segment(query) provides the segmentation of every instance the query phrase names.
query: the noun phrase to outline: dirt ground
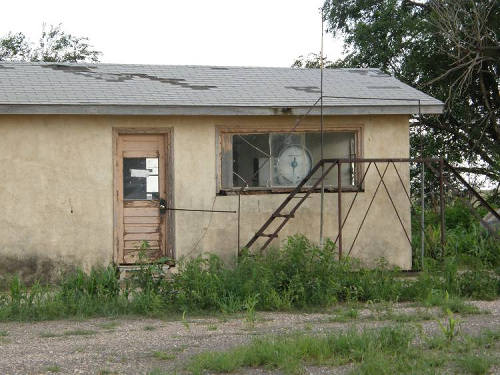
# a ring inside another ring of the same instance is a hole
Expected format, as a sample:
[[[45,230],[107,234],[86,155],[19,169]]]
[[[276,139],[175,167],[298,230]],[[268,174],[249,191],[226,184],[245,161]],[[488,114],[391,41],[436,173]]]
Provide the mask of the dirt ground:
[[[187,318],[183,320],[172,321],[156,319],[124,318],[111,319],[67,320],[33,323],[0,323],[0,374],[148,374],[155,369],[157,374],[182,373],[183,366],[194,354],[209,350],[223,350],[249,341],[259,335],[297,331],[316,332],[331,332],[353,326],[362,327],[372,327],[396,323],[390,320],[380,320],[386,307],[369,306],[360,308],[358,318],[344,322],[332,322],[333,311],[318,313],[257,313],[257,320],[253,326],[246,320],[244,315],[228,317]],[[473,334],[485,329],[500,329],[500,300],[488,302],[472,302],[481,309],[489,313],[459,316],[461,332]],[[352,368],[345,366],[341,368],[308,368],[308,373],[315,374],[347,373]],[[395,303],[390,308],[393,313],[411,314],[423,309]],[[440,332],[436,320],[419,321],[426,333]],[[246,369],[239,374],[266,374],[271,372],[261,370]],[[494,368],[493,373],[500,373],[500,369]]]

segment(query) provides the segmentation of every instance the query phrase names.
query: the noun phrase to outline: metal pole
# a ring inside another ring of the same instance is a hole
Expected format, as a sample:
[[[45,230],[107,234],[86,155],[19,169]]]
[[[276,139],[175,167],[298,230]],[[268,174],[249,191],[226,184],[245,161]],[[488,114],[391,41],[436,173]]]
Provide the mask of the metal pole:
[[[444,162],[442,158],[441,158],[439,162],[439,173],[440,195],[440,203],[441,235],[441,245],[443,254],[444,256],[444,251],[446,239],[445,215],[445,208],[444,185],[444,179],[443,172]]]
[[[320,63],[320,96],[321,94],[320,101],[320,157],[322,161],[324,157],[324,153],[323,124],[323,67],[323,45],[324,23],[324,14],[322,8],[321,13],[321,40]],[[324,226],[324,179],[322,179],[321,184],[320,211],[320,246],[323,247],[324,243],[324,232],[323,234]],[[322,176],[324,173],[324,162],[321,168]]]
[[[337,165],[338,171],[337,183],[338,187],[338,233],[339,257],[339,261],[342,257],[342,204],[342,192],[341,171],[341,162],[339,161]]]
[[[241,200],[241,190],[243,189],[239,189],[238,194],[238,210],[237,215],[238,213],[237,222],[237,236],[238,252],[238,256],[239,256],[241,251],[240,242],[240,218]]]
[[[421,231],[421,269],[424,270],[424,265],[425,243],[425,163],[426,162],[422,161],[421,172]],[[421,135],[420,150],[421,158],[424,159],[423,134],[423,127],[421,113],[421,103],[419,98],[418,103],[418,119],[419,117]]]
[[[424,164],[422,161],[421,174],[421,219],[420,217],[421,225],[421,269],[424,270],[424,263],[425,243],[425,194],[424,190],[425,178],[425,169]]]

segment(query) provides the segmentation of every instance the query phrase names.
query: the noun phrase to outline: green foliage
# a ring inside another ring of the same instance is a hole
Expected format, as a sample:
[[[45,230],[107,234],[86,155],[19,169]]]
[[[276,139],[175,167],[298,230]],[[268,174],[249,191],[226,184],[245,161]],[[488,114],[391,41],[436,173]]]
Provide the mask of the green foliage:
[[[154,357],[161,360],[166,361],[172,360],[176,358],[177,357],[173,354],[167,352],[161,351],[155,351],[153,354]]]
[[[254,325],[256,320],[256,313],[255,308],[258,302],[259,293],[258,295],[258,293],[252,296],[248,296],[245,300],[243,306],[245,310],[246,314],[246,321],[252,329]]]
[[[445,213],[446,235],[446,244],[443,250],[440,240],[440,222],[439,211],[433,208],[427,209],[425,213],[425,255],[429,267],[433,268],[437,266],[446,264],[448,258],[455,259],[459,266],[466,266],[473,269],[494,268],[500,266],[500,243],[479,224],[477,219],[463,200],[458,198],[446,204]],[[412,236],[414,268],[419,269],[421,265],[420,253],[421,243],[420,211],[416,210],[412,216]]]
[[[23,33],[9,33],[5,36],[0,38],[0,60],[15,61],[72,62],[76,63],[83,62],[98,62],[101,52],[94,50],[85,37],[78,37],[67,33],[62,30],[62,26],[60,24],[56,26],[51,25],[47,30],[44,24],[41,36],[37,45],[33,45]]]
[[[453,312],[448,308],[446,308],[447,321],[444,324],[440,321],[438,321],[439,326],[443,334],[450,344],[451,342],[458,334],[458,321],[454,316]],[[449,299],[449,295],[446,291],[445,298],[445,302],[447,303]]]
[[[78,271],[65,275],[57,286],[43,286],[36,282],[29,290],[15,275],[10,281],[9,291],[0,294],[0,320],[43,320],[70,317],[112,316],[126,314],[157,315],[171,313],[183,313],[184,318],[187,312],[208,311],[228,313],[245,312],[249,323],[255,321],[255,311],[260,310],[285,310],[324,307],[340,302],[419,301],[429,305],[444,306],[443,300],[446,292],[450,294],[446,307],[455,312],[465,313],[473,308],[463,303],[462,298],[496,298],[500,293],[500,282],[496,274],[484,269],[465,272],[459,271],[456,258],[448,258],[441,264],[429,268],[415,280],[402,278],[398,270],[389,268],[383,259],[375,269],[364,269],[350,259],[336,260],[336,251],[331,241],[322,249],[302,236],[294,236],[280,249],[274,249],[261,255],[253,255],[245,251],[235,266],[229,268],[215,255],[200,256],[179,262],[177,274],[165,275],[162,261],[152,264],[143,264],[134,276],[121,286],[115,267],[93,269],[90,273]],[[342,318],[353,317],[358,311],[354,310]]]
[[[350,309],[342,310],[342,311],[336,314],[328,320],[331,322],[346,322],[352,320],[357,319],[359,315],[359,311],[356,309],[352,308]]]
[[[329,65],[333,67],[375,67],[394,75],[400,80],[445,102],[445,112],[439,116],[426,116],[415,118],[411,132],[411,152],[416,156],[422,143],[426,156],[444,156],[451,162],[462,163],[462,169],[487,176],[494,181],[500,181],[500,135],[498,121],[500,110],[500,99],[498,91],[500,64],[498,57],[500,8],[499,1],[471,0],[410,1],[404,0],[325,0],[323,8],[330,32],[344,36],[345,57]],[[297,60],[296,66],[318,66],[318,57],[313,55],[312,61]],[[422,123],[426,132],[419,130]]]
[[[213,372],[233,372],[242,367],[259,367],[264,366],[281,370],[286,374],[299,374],[304,372],[303,366],[304,362],[320,365],[338,365],[353,362],[358,363],[370,357],[391,353],[397,354],[407,351],[414,336],[413,332],[409,329],[387,327],[377,330],[365,330],[361,332],[351,330],[341,333],[328,334],[324,336],[314,336],[299,334],[255,339],[252,343],[224,352],[208,352],[200,354],[194,357],[188,367],[192,374],[202,374],[206,370]]]
[[[457,366],[468,373],[477,374],[487,374],[492,365],[499,363],[494,357],[496,353],[494,344],[498,341],[499,333],[495,331],[491,332],[481,332],[478,336],[455,335],[451,341],[439,334],[430,336],[422,331],[398,325],[384,328],[327,332],[320,335],[300,333],[277,336],[266,336],[255,339],[251,342],[225,351],[207,351],[193,357],[185,368],[193,375],[209,373],[234,373],[243,368],[264,368],[286,374],[305,374],[305,365],[330,367],[335,372],[334,367],[348,364],[351,369],[348,374],[430,374],[454,372]]]
[[[467,355],[464,357],[459,359],[458,362],[459,366],[469,374],[478,375],[483,375],[488,374],[491,366],[493,362],[491,358],[486,356],[478,355]]]

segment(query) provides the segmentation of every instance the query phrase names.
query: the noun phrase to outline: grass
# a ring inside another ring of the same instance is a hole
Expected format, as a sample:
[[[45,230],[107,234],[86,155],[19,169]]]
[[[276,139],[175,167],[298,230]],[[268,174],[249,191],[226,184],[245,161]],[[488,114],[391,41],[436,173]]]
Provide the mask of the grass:
[[[63,335],[66,336],[80,336],[93,335],[97,333],[97,332],[93,330],[89,330],[77,329],[75,330],[69,330],[64,332]]]
[[[172,373],[168,373],[165,371],[159,368],[155,368],[149,372],[148,371],[148,375],[173,375]]]
[[[111,322],[107,322],[99,324],[99,327],[106,330],[113,330],[118,327],[120,323],[115,321],[109,321]]]
[[[207,330],[212,331],[213,331],[217,330],[217,326],[214,324],[210,324],[207,326]]]
[[[206,372],[223,373],[230,373],[246,367],[276,369],[288,375],[300,374],[304,372],[304,365],[310,365],[334,367],[354,363],[353,374],[420,374],[442,372],[447,369],[458,367],[469,374],[485,374],[498,360],[494,358],[494,353],[477,355],[476,350],[488,351],[498,339],[500,332],[484,332],[477,336],[464,336],[452,343],[445,341],[443,345],[429,345],[431,339],[435,341],[442,340],[442,336],[438,335],[426,340],[416,340],[421,343],[415,345],[416,329],[399,326],[359,331],[352,329],[345,332],[330,333],[325,335],[313,335],[302,333],[280,336],[269,336],[256,339],[252,342],[226,351],[208,351],[193,357],[186,368],[191,374],[200,375]]]
[[[490,356],[469,354],[464,357],[457,360],[457,362],[460,368],[469,374],[478,375],[488,374],[490,368],[494,362]]]
[[[61,334],[57,334],[52,332],[40,332],[39,335],[39,337],[44,338],[50,338],[63,336]]]
[[[143,327],[143,330],[146,331],[151,331],[156,330],[156,327],[151,325],[147,325]]]
[[[118,372],[112,370],[106,369],[102,369],[98,371],[98,375],[118,375]]]
[[[178,347],[171,348],[172,351],[175,352],[181,352],[185,351],[188,347],[188,345],[181,345]]]
[[[435,315],[429,312],[425,311],[417,311],[419,312],[411,313],[401,313],[393,314],[389,315],[389,318],[394,321],[400,323],[405,323],[423,321],[427,321],[435,319]]]
[[[358,318],[359,314],[358,310],[353,308],[349,308],[351,309],[344,310],[336,314],[330,318],[329,319],[330,322],[347,322]]]
[[[56,364],[52,365],[46,366],[44,370],[48,372],[55,373],[57,373],[61,371],[61,367],[59,365]]]
[[[429,307],[439,307],[442,311],[443,315],[446,315],[448,311],[455,313],[467,315],[478,314],[482,313],[479,308],[471,304],[466,302],[463,298],[456,296],[450,296],[447,291],[443,294],[445,295],[437,294],[430,296],[423,301],[423,305]]]
[[[56,337],[73,336],[82,336],[93,335],[97,333],[96,331],[90,330],[77,329],[73,330],[69,330],[62,332],[64,333],[44,332],[40,332],[39,336],[42,338],[52,338]]]
[[[176,357],[174,354],[162,351],[155,351],[153,354],[154,357],[161,360],[166,361],[172,360],[176,358]]]
[[[182,321],[187,330],[190,326],[185,315],[243,313],[248,327],[252,328],[257,320],[257,311],[302,311],[327,308],[342,302],[351,304],[369,302],[376,304],[408,301],[423,303],[429,306],[442,306],[443,311],[450,310],[455,313],[477,313],[477,309],[463,302],[466,298],[493,299],[500,295],[500,278],[491,268],[497,264],[493,254],[488,258],[486,252],[500,252],[500,248],[485,241],[477,259],[487,259],[470,271],[459,271],[461,249],[429,261],[424,272],[414,279],[401,278],[399,270],[390,268],[382,258],[375,269],[363,269],[357,261],[346,258],[338,262],[335,245],[330,240],[321,248],[302,236],[298,235],[289,238],[282,248],[271,249],[262,254],[251,254],[244,250],[234,266],[226,266],[219,257],[209,254],[188,259],[180,259],[177,264],[178,273],[165,277],[161,263],[143,266],[125,286],[121,286],[116,268],[112,267],[94,269],[88,274],[80,270],[63,276],[57,285],[43,285],[36,283],[29,288],[15,276],[10,279],[7,292],[0,292],[0,321],[36,321],[65,318],[80,319],[92,317],[113,317],[127,315],[161,317],[183,316]],[[461,219],[456,208],[451,217],[454,228],[462,228],[466,219]],[[347,321],[353,318],[352,312],[335,315],[332,320]],[[114,322],[102,324],[102,329],[114,329]],[[447,292],[450,297],[445,306],[443,301]],[[476,236],[484,236],[481,231]]]
[[[9,335],[8,331],[4,330],[0,330],[0,337],[5,337]]]
[[[359,362],[368,355],[375,355],[382,352],[397,352],[404,348],[408,347],[413,335],[411,331],[404,329],[397,329],[387,328],[379,330],[367,330],[360,332],[353,330],[343,333],[320,336],[312,336],[301,334],[289,336],[278,336],[256,339],[251,344],[241,346],[225,352],[208,352],[195,356],[188,368],[194,375],[202,374],[204,370],[216,372],[233,372],[242,367],[257,367],[264,366],[269,368],[278,369],[288,374],[298,374],[302,372],[304,363],[310,363],[316,365],[323,365],[336,366],[354,362]]]

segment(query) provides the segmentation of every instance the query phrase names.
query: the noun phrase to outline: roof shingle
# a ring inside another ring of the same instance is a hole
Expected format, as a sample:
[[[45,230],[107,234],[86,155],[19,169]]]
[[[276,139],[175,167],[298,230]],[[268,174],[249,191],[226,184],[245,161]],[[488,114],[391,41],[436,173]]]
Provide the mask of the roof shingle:
[[[303,112],[317,101],[320,95],[320,71],[315,69],[195,66],[38,63],[0,62],[0,113],[51,113],[51,108],[54,113],[86,113],[85,108],[94,113],[128,113],[132,110],[147,113],[189,114],[196,107],[196,114],[203,113],[202,107],[216,115],[218,109],[225,109],[229,113],[238,109],[239,114],[260,114],[259,109],[286,108],[299,109]],[[414,113],[419,104],[423,113],[441,113],[443,103],[419,91],[376,69],[325,69],[324,74],[324,107],[329,114],[346,112],[348,108],[355,113]]]

